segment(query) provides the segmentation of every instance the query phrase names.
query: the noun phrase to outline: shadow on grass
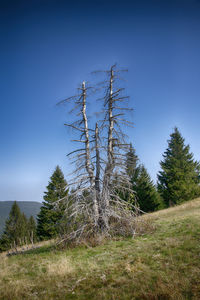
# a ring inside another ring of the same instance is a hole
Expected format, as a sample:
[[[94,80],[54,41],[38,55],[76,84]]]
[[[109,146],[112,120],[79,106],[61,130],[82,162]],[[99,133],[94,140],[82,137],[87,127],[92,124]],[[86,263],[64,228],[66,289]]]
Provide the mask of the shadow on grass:
[[[55,245],[50,245],[46,246],[42,246],[37,248],[30,249],[23,253],[27,255],[32,254],[38,254],[47,253],[57,250]]]
[[[37,247],[26,250],[14,252],[10,252],[7,256],[11,257],[12,256],[27,255],[44,254],[54,252],[54,253],[60,250],[55,246],[57,245],[44,245],[46,246]]]

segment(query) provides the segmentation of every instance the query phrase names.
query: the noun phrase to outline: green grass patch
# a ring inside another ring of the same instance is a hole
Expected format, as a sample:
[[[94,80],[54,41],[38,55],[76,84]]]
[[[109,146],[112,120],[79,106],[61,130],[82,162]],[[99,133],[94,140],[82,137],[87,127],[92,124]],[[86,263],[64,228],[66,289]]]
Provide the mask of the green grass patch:
[[[109,241],[104,244],[93,248],[79,247],[73,249],[59,250],[47,245],[41,248],[29,251],[24,254],[10,257],[2,257],[0,264],[0,299],[6,300],[31,299],[106,299],[149,299],[200,299],[200,200],[194,200],[178,207],[172,208],[144,216],[156,229],[151,233],[136,237],[117,241]]]

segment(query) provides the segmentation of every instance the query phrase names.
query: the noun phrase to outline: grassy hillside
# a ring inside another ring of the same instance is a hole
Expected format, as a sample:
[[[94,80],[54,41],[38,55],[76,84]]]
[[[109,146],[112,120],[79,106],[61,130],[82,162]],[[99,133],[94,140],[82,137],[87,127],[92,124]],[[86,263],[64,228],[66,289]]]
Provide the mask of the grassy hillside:
[[[26,201],[19,201],[17,202],[22,212],[24,212],[27,217],[30,217],[32,214],[36,219],[36,217],[39,212],[41,205],[42,204],[38,202]],[[12,205],[13,205],[14,201],[0,201],[0,236],[3,231],[4,225],[6,220],[8,216]]]
[[[141,219],[147,221],[154,230],[150,233],[131,239],[107,242],[103,245],[92,248],[88,247],[82,247],[61,251],[53,249],[50,245],[46,245],[41,248],[30,251],[23,255],[8,257],[1,255],[0,266],[0,299],[70,299],[98,299],[111,300],[142,299],[152,300],[157,299],[200,299],[200,198],[180,206],[147,215]]]

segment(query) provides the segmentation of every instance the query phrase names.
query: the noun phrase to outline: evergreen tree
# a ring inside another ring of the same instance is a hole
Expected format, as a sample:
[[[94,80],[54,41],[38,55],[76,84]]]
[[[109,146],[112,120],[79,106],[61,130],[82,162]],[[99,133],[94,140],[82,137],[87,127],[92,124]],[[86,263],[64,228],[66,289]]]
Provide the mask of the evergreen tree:
[[[38,221],[37,230],[37,234],[40,239],[47,239],[52,238],[58,235],[59,231],[59,225],[63,216],[64,208],[63,200],[55,207],[54,205],[55,201],[64,198],[68,194],[67,183],[61,170],[58,165],[55,170],[50,179],[50,181],[47,187],[47,191],[45,193],[44,198],[43,196],[44,201],[37,219]]]
[[[130,148],[128,154],[127,152],[126,166],[126,170],[127,174],[129,177],[132,184],[132,187],[133,193],[127,193],[126,198],[129,202],[134,203],[138,203],[140,207],[140,209],[146,212],[155,211],[153,210],[157,209],[160,203],[159,202],[160,198],[158,193],[147,171],[143,165],[139,165],[138,162],[139,161],[138,157],[135,152],[135,150],[132,146],[132,144],[130,144]]]
[[[19,243],[19,239],[21,236],[21,225],[22,217],[20,209],[16,201],[15,201],[12,206],[10,211],[8,219],[6,221],[4,235],[6,235],[10,243],[11,243],[15,242],[17,246]]]
[[[158,189],[167,207],[173,205],[181,203],[185,201],[190,200],[200,195],[200,189],[199,185],[200,179],[200,166],[198,162],[193,160],[193,155],[190,151],[189,145],[184,145],[184,139],[181,134],[177,128],[175,128],[173,133],[170,136],[170,140],[168,140],[168,147],[164,153],[163,157],[163,161],[160,162],[161,170],[158,175]]]
[[[36,240],[36,224],[35,220],[33,216],[30,216],[29,220],[28,221],[28,236],[31,242],[35,242]]]
[[[137,179],[139,171],[139,167],[138,162],[139,160],[131,143],[130,142],[130,146],[129,150],[126,155],[126,172],[132,185],[133,192],[126,192],[126,194],[125,195],[121,195],[121,198],[133,204],[135,204],[136,199],[135,194],[136,196],[134,186],[135,182]],[[119,192],[120,194],[120,191]]]
[[[13,247],[14,245],[18,246],[22,244],[24,240],[26,230],[27,222],[25,215],[21,213],[19,206],[18,206],[16,201],[15,201],[12,206],[9,215],[8,219],[6,220],[5,229],[1,239],[1,250],[5,250],[11,248],[11,244]]]
[[[136,198],[138,203],[141,210],[145,212],[150,212],[155,211],[158,207],[160,202],[159,195],[154,184],[149,175],[146,169],[142,164],[139,168],[138,175],[136,179],[133,183],[133,188],[136,193]]]
[[[0,252],[5,251],[10,248],[11,248],[11,244],[8,237],[5,233],[3,233],[0,239]]]
[[[20,218],[19,225],[19,238],[18,236],[20,243],[21,244],[23,244],[27,241],[24,240],[27,239],[28,235],[28,221],[24,213],[22,213]]]
[[[130,148],[126,155],[126,171],[129,177],[132,181],[134,181],[134,177],[137,177],[138,169],[138,157],[135,152],[135,150],[130,142]]]

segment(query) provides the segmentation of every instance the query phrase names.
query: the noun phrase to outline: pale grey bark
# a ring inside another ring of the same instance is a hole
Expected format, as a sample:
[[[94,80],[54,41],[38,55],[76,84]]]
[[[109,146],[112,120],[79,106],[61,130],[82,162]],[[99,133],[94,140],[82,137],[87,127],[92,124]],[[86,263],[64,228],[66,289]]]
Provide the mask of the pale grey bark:
[[[91,193],[93,203],[94,215],[95,224],[97,225],[98,221],[99,213],[98,204],[96,196],[95,185],[94,171],[94,167],[92,165],[90,155],[90,142],[89,138],[88,121],[86,111],[86,93],[85,82],[83,82],[82,85],[82,113],[84,124],[84,128],[85,142],[84,140],[85,146],[85,150],[86,154],[85,161],[85,167],[88,173],[90,179]]]
[[[79,119],[70,123],[65,125],[80,133],[78,139],[74,139],[71,141],[80,143],[84,145],[81,149],[77,149],[69,153],[68,156],[72,156],[73,161],[71,162],[76,164],[76,168],[73,172],[74,177],[69,185],[77,185],[78,194],[83,193],[89,189],[89,199],[85,199],[85,201],[90,201],[93,206],[93,217],[95,226],[97,225],[99,216],[99,211],[97,197],[95,189],[95,183],[94,166],[91,157],[90,140],[90,136],[89,132],[92,131],[89,129],[87,113],[87,89],[85,81],[83,81],[81,87],[78,89],[79,93],[74,97],[68,98],[61,102],[74,102],[74,106],[70,113],[76,113]],[[83,199],[86,197],[82,195]],[[77,199],[77,194],[75,195]]]
[[[89,89],[84,81],[79,89],[78,95],[69,98],[70,101],[74,101],[74,107],[71,111],[76,112],[79,119],[67,125],[78,133],[79,137],[72,140],[85,145],[73,151],[68,155],[73,155],[72,159],[76,166],[71,184],[76,187],[70,195],[70,201],[66,206],[66,212],[70,221],[69,231],[66,239],[70,240],[74,239],[78,240],[83,236],[89,236],[97,232],[102,234],[111,235],[118,231],[122,234],[134,234],[134,218],[137,214],[137,206],[134,210],[130,210],[130,205],[120,197],[118,192],[125,194],[132,191],[129,179],[125,172],[125,161],[126,157],[125,152],[129,148],[129,144],[126,140],[126,136],[120,126],[121,123],[129,126],[133,123],[128,121],[126,115],[129,109],[124,103],[128,97],[123,95],[124,89],[117,86],[118,77],[119,72],[114,64],[106,73],[108,78],[103,84],[105,89],[103,119],[99,127],[97,123],[94,129],[89,128],[87,112],[87,92]],[[90,132],[94,132],[93,142],[90,137]]]
[[[100,169],[101,171],[100,162],[100,155],[99,146],[100,148],[99,141],[99,132],[98,125],[96,122],[95,133],[95,143],[96,159],[96,168],[95,185],[96,198],[97,200],[99,206],[100,204]]]
[[[109,200],[110,196],[109,193],[109,189],[111,177],[114,167],[113,148],[113,131],[114,127],[113,112],[113,83],[114,75],[113,68],[112,66],[110,71],[109,86],[109,90],[108,99],[106,99],[107,104],[108,108],[108,124],[109,122],[108,129],[108,135],[107,154],[107,161],[104,174],[103,184],[102,197],[104,200],[105,209],[109,208]]]

